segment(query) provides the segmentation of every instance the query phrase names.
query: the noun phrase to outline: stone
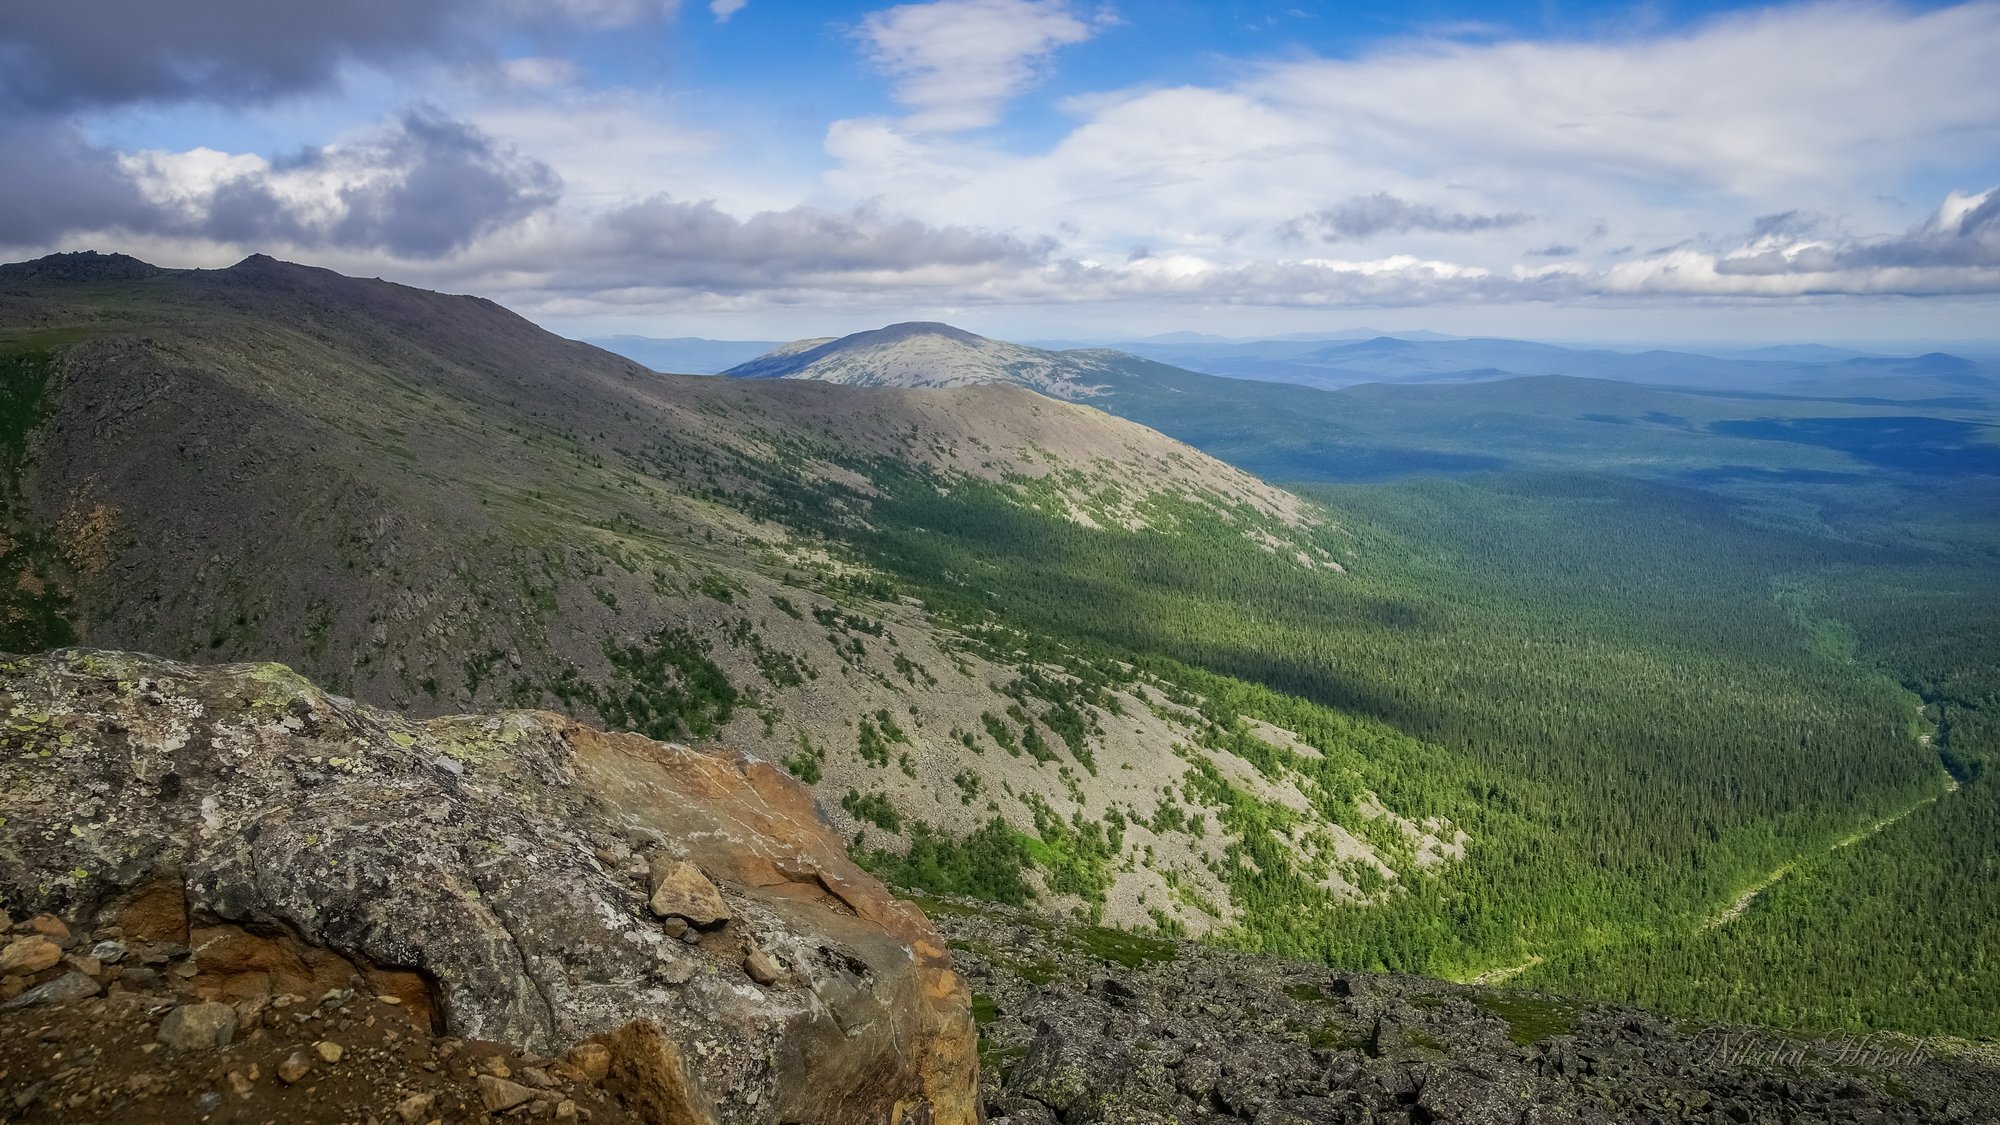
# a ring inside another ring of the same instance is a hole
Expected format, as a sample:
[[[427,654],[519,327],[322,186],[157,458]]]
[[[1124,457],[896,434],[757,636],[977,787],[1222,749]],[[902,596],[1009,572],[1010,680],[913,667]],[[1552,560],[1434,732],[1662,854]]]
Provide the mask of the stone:
[[[606,1042],[612,1056],[607,1085],[641,1120],[669,1125],[703,1125],[717,1118],[689,1070],[680,1048],[651,1022],[637,1022],[618,1031]]]
[[[529,1101],[534,1097],[534,1091],[525,1085],[488,1075],[478,1075],[477,1082],[481,1102],[489,1113],[499,1113]]]
[[[230,1070],[226,1076],[226,1080],[234,1092],[241,1098],[248,1099],[252,1094],[255,1088],[255,1080],[244,1072],[237,1070]]]
[[[4,1004],[4,1008],[13,1009],[71,1003],[98,995],[102,990],[101,984],[93,976],[80,972],[70,972],[22,992]]]
[[[601,732],[545,711],[413,720],[326,693],[276,665],[185,665],[128,653],[67,649],[0,662],[0,690],[19,706],[74,716],[77,751],[47,758],[0,754],[1,898],[20,914],[71,917],[76,932],[118,939],[128,950],[107,977],[116,990],[179,988],[213,1002],[340,990],[346,998],[302,1025],[306,1044],[393,1010],[369,999],[388,994],[417,1033],[496,1043],[520,1055],[546,1056],[639,1022],[678,1047],[684,1086],[712,1100],[718,1120],[905,1121],[968,1125],[978,1119],[977,1042],[967,986],[929,920],[859,868],[807,789],[760,757]],[[708,975],[745,954],[732,934],[712,932],[697,955],[652,919],[632,918],[658,890],[670,915],[700,927],[747,921],[814,997],[810,1003],[753,987],[733,962],[727,979]],[[630,840],[659,862],[659,887],[607,870],[591,853],[611,840]],[[34,797],[51,790],[94,795],[93,832],[70,835],[73,805]],[[263,1014],[292,1035],[294,1006]],[[467,764],[459,775],[432,766],[440,756]],[[309,1046],[301,1065],[326,1067]],[[141,964],[166,979],[133,978]]]
[[[30,919],[28,925],[34,932],[59,944],[69,939],[71,935],[71,931],[65,922],[57,916],[45,913],[36,915]]]
[[[568,1099],[563,1099],[556,1104],[552,1116],[559,1121],[575,1121],[579,1119],[578,1106],[574,1100]]]
[[[311,1064],[303,1052],[294,1051],[278,1065],[275,1072],[280,1081],[288,1085],[295,1084],[311,1072]]]
[[[611,1061],[611,1053],[604,1044],[596,1042],[582,1042],[571,1047],[564,1057],[564,1063],[584,1080],[591,1082],[602,1082],[608,1073]]]
[[[753,948],[746,957],[743,964],[744,971],[757,984],[767,986],[777,983],[783,977],[783,971],[777,962],[770,955],[760,948]]]
[[[321,1059],[330,1064],[339,1063],[344,1056],[346,1050],[340,1043],[330,1040],[322,1040],[315,1044],[315,1050]]]
[[[731,915],[714,883],[695,866],[683,860],[662,857],[653,861],[650,872],[651,894],[648,906],[657,917],[682,919],[696,926],[710,926],[729,921]]]
[[[39,934],[17,939],[0,949],[0,974],[21,975],[37,973],[52,967],[59,963],[63,955],[61,947],[44,936]]]
[[[225,1047],[233,1040],[238,1024],[237,1012],[232,1005],[214,1002],[202,1002],[182,1005],[168,1013],[157,1034],[158,1041],[170,1047],[187,1050],[215,1049]]]
[[[436,1096],[431,1093],[419,1092],[403,1098],[397,1103],[396,1111],[399,1117],[408,1125],[416,1125],[427,1120],[436,1101]]]

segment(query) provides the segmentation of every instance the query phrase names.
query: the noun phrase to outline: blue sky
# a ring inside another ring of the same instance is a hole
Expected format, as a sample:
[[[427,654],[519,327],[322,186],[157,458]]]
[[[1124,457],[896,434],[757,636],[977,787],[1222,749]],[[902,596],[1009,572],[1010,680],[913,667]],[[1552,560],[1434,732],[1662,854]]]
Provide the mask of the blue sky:
[[[1560,4],[1095,3],[1090,0],[942,0],[904,5],[737,0],[444,0],[400,7],[373,0],[102,0],[85,12],[36,1],[0,13],[0,151],[20,173],[0,183],[0,253],[11,259],[62,248],[122,249],[167,265],[220,266],[253,251],[497,299],[562,332],[775,338],[843,332],[903,318],[946,319],[997,335],[1084,338],[1191,329],[1235,335],[1370,326],[1594,340],[1964,340],[2000,336],[2000,102],[1990,71],[2000,54],[2000,3]]]

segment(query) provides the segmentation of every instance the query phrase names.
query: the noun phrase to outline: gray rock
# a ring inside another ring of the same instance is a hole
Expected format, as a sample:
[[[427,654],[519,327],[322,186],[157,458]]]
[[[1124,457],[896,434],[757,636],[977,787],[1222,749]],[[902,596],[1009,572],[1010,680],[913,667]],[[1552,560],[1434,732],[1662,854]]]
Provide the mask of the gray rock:
[[[157,1035],[160,1042],[168,1046],[185,1050],[217,1049],[228,1046],[235,1036],[238,1020],[235,1008],[227,1004],[207,1002],[181,1005],[170,1012],[162,1023]]]
[[[70,650],[0,661],[0,706],[71,716],[72,744],[23,751],[36,734],[0,725],[0,807],[9,841],[0,851],[0,896],[17,910],[50,913],[127,935],[126,983],[136,960],[202,981],[268,977],[272,943],[316,978],[285,989],[312,996],[381,965],[403,968],[453,1037],[500,1041],[546,1058],[581,1040],[622,1036],[634,1054],[616,1066],[657,1111],[756,1122],[927,1119],[937,1125],[970,1125],[977,1117],[977,1059],[969,992],[925,918],[858,868],[805,789],[768,762],[596,731],[538,711],[415,722],[326,694],[273,664],[197,668],[131,654]],[[738,974],[694,972],[689,951],[654,920],[648,901],[664,890],[673,914],[718,929],[713,944],[741,949],[741,928],[802,975],[797,988],[754,989]],[[595,859],[601,840],[641,839],[676,856],[645,889]],[[137,942],[169,931],[141,928],[118,912],[165,880],[192,945]],[[214,1041],[178,1012],[163,1038]]]
[[[48,1004],[66,1004],[97,995],[103,990],[101,984],[93,977],[81,972],[70,972],[27,990],[7,1002],[4,1007],[10,1009],[24,1008]]]

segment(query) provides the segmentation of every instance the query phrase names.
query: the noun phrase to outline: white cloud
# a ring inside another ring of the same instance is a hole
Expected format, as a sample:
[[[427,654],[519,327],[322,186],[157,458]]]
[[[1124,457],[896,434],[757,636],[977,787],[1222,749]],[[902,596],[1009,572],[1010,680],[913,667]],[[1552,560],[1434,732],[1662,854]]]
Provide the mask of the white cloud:
[[[709,8],[714,18],[717,23],[725,23],[734,15],[747,6],[749,0],[710,0]]]
[[[1090,39],[1094,28],[1073,14],[1066,0],[936,0],[930,3],[908,4],[868,14],[858,31],[875,66],[895,80],[895,99],[911,111],[905,127],[917,131],[956,132],[995,124],[1005,104],[1037,83],[1047,57],[1058,48]]]

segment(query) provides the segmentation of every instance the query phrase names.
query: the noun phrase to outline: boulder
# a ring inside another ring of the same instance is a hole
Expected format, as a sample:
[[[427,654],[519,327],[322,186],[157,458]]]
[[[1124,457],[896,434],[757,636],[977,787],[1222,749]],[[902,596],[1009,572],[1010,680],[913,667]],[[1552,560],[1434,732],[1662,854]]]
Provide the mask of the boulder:
[[[228,1046],[234,1038],[238,1023],[238,1016],[234,1006],[213,1002],[203,1002],[182,1005],[173,1009],[163,1021],[157,1036],[160,1042],[170,1047],[189,1050],[216,1049]]]
[[[52,967],[61,962],[62,948],[44,936],[36,935],[15,940],[0,949],[0,974],[33,974]]]
[[[697,926],[710,926],[728,921],[731,915],[718,889],[697,867],[683,860],[663,857],[653,863],[650,870],[651,897],[648,907],[660,918],[680,918]]]
[[[584,1040],[600,1044],[607,1082],[686,1120],[969,1123],[978,1120],[976,1042],[967,987],[926,918],[855,865],[805,789],[761,759],[594,730],[542,711],[415,721],[325,694],[279,665],[189,666],[135,654],[66,650],[28,658],[0,657],[0,714],[34,718],[0,725],[0,808],[10,839],[0,851],[0,894],[16,908],[84,921],[86,933],[117,925],[127,940],[179,943],[194,994],[229,1000],[339,988],[403,999],[398,1007],[458,1038],[494,1040],[549,1058]],[[607,838],[691,867],[713,895],[701,942],[677,941],[652,907],[656,888],[596,859]],[[770,987],[751,987],[743,965],[754,949],[789,967]]]

